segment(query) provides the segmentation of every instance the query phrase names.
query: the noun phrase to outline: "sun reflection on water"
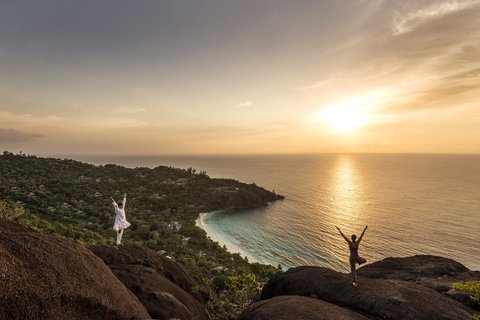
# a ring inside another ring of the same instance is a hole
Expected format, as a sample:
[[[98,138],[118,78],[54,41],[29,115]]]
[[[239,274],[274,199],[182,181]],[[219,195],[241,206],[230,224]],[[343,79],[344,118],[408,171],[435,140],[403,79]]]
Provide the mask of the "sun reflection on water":
[[[332,184],[332,192],[333,212],[336,219],[337,219],[343,222],[339,224],[351,225],[358,209],[358,194],[360,190],[360,186],[358,184],[357,174],[355,164],[352,158],[349,155],[339,156],[334,165]]]
[[[324,235],[323,241],[328,242],[328,246],[322,249],[330,266],[338,270],[348,272],[348,263],[345,262],[348,257],[348,246],[335,229],[334,225],[340,227],[345,234],[349,235],[358,232],[355,230],[359,228],[360,218],[362,214],[362,204],[361,197],[362,188],[358,164],[352,156],[348,155],[340,155],[333,160],[332,167],[332,173],[329,180],[330,182],[327,191],[329,194],[329,204],[328,216],[326,217],[327,223],[324,227],[328,230]]]

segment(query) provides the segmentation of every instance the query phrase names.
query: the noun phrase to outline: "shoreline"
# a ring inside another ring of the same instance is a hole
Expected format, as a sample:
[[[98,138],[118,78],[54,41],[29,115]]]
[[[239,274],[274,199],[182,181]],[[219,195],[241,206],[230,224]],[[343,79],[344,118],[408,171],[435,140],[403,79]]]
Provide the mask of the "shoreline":
[[[262,262],[257,259],[253,256],[247,253],[238,246],[235,245],[223,238],[217,233],[216,233],[214,229],[205,222],[209,215],[212,215],[219,212],[222,212],[222,210],[215,210],[217,211],[206,212],[200,213],[198,217],[195,221],[195,225],[205,231],[207,235],[206,236],[211,240],[218,243],[221,247],[225,246],[228,252],[232,254],[237,253],[243,258],[247,258],[249,263],[253,263],[270,264],[268,263]]]

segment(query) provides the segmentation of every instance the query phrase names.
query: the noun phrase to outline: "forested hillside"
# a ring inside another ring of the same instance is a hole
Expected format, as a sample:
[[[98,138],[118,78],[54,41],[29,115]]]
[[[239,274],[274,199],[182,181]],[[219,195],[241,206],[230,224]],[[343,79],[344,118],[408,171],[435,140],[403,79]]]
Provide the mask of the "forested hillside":
[[[207,238],[204,231],[195,226],[195,220],[201,212],[262,206],[282,197],[252,184],[246,184],[230,179],[212,179],[203,172],[198,172],[194,169],[179,169],[162,166],[154,168],[127,168],[115,165],[96,166],[68,159],[41,158],[34,156],[4,152],[0,157],[0,199],[6,207],[26,209],[16,220],[42,232],[70,239],[80,243],[114,243],[115,232],[112,228],[114,217],[110,197],[120,200],[124,191],[128,194],[126,209],[128,220],[133,224],[125,233],[123,241],[143,245],[158,251],[184,264],[204,280],[211,281],[216,276],[217,287],[224,285],[225,276],[254,275],[257,280],[262,280],[277,269],[270,266],[248,263],[237,254],[231,254]]]

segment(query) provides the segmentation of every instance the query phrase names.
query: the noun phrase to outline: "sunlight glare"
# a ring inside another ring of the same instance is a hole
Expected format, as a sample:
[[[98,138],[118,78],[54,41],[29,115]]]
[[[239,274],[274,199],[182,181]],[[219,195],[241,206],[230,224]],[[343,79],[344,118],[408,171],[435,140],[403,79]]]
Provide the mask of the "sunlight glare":
[[[347,99],[336,104],[325,106],[318,115],[322,119],[317,119],[326,123],[335,131],[341,133],[348,133],[372,121],[368,115],[371,110],[373,105],[377,104],[380,93],[376,91],[371,93]]]
[[[361,126],[366,122],[366,118],[364,113],[359,109],[352,106],[337,105],[328,108],[324,110],[324,117],[326,121],[335,131],[344,133],[349,132]]]

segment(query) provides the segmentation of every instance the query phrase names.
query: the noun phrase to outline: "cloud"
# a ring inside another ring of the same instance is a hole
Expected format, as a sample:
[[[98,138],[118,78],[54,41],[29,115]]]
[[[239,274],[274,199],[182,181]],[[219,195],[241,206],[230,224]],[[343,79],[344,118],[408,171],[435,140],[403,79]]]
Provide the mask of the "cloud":
[[[14,143],[30,141],[37,138],[42,138],[45,136],[43,135],[34,133],[32,134],[13,129],[8,129],[0,128],[0,143]]]
[[[392,35],[397,36],[408,33],[414,30],[425,23],[465,9],[472,6],[480,3],[480,0],[467,0],[463,1],[455,0],[451,0],[432,4],[422,7],[410,8],[405,12],[397,12],[391,25]]]
[[[426,109],[435,108],[436,110],[443,109],[454,110],[461,107],[458,105],[458,101],[462,101],[462,98],[470,94],[475,96],[478,92],[478,85],[472,84],[453,83],[449,84],[445,82],[439,82],[422,90],[409,92],[405,94],[405,103],[393,104],[389,108],[391,111],[404,112],[418,111]],[[468,104],[463,103],[463,105],[468,107]],[[409,95],[411,99],[407,100]]]
[[[375,143],[367,142],[362,144],[361,143],[360,147],[369,149],[374,148],[379,148],[381,149],[386,148],[390,148],[395,147],[395,145],[382,143],[374,142]]]
[[[243,108],[251,106],[254,103],[251,101],[242,101],[244,102],[240,102],[237,106],[239,108]]]
[[[144,112],[147,110],[143,108],[136,108],[120,107],[122,108],[118,108],[113,111],[114,113],[127,114],[134,114]]]
[[[458,73],[454,74],[446,79],[455,80],[461,79],[459,80],[466,79],[479,79],[480,81],[480,68],[474,68],[472,69]]]
[[[448,72],[442,69],[443,64],[448,62],[453,63],[455,60],[454,56],[446,61],[437,65],[437,70],[446,74],[439,74],[434,76],[424,75],[423,79],[419,74],[417,79],[392,86],[391,100],[386,105],[385,110],[399,114],[405,113],[406,114],[413,112],[431,109],[439,110],[455,110],[469,108],[474,104],[480,92],[480,68],[474,65],[470,66],[466,63],[468,60],[462,62],[468,66],[462,70],[456,70]]]
[[[0,126],[19,128],[35,128],[36,131],[45,132],[91,132],[92,130],[99,131],[112,130],[130,128],[144,128],[150,126],[146,122],[125,117],[83,117],[69,117],[47,116],[33,116],[29,114],[16,114],[4,111],[0,111]]]
[[[332,77],[321,80],[318,81],[312,84],[307,85],[299,87],[293,88],[293,90],[297,90],[301,91],[308,90],[323,88],[324,88],[330,85],[335,81],[339,79],[338,75],[337,75],[332,76]]]
[[[418,6],[408,11],[396,21],[405,33],[400,37],[387,37],[381,42],[372,42],[366,51],[369,56],[354,56],[348,68],[342,69],[316,83],[296,89],[303,90],[303,98],[316,106],[326,106],[352,100],[357,108],[366,109],[376,124],[399,123],[411,118],[423,115],[428,118],[460,112],[473,112],[480,93],[480,44],[478,40],[480,33],[480,0],[472,1],[455,1],[438,1],[434,4]],[[365,104],[356,98],[363,97],[371,91],[383,93],[368,99]],[[309,119],[316,119],[323,107],[311,111]],[[409,32],[421,26],[418,32]]]

